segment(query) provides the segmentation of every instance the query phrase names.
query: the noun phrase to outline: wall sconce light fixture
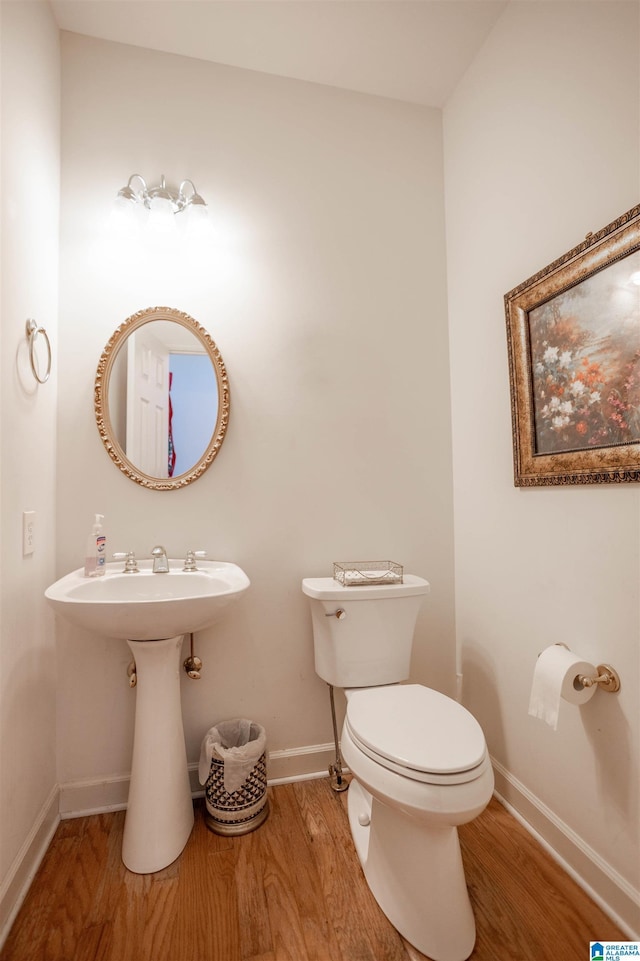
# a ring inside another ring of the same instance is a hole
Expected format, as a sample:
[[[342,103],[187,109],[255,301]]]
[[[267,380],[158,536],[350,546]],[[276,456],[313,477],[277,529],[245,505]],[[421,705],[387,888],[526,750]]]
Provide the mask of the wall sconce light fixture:
[[[208,218],[206,201],[198,193],[193,182],[188,179],[182,181],[177,192],[167,187],[163,174],[158,186],[148,187],[142,175],[134,174],[129,179],[126,186],[119,191],[116,197],[114,211],[119,218],[130,224],[141,223],[148,219],[149,225],[158,230],[172,230],[176,225],[175,216],[184,213],[184,221],[188,227],[205,224]]]

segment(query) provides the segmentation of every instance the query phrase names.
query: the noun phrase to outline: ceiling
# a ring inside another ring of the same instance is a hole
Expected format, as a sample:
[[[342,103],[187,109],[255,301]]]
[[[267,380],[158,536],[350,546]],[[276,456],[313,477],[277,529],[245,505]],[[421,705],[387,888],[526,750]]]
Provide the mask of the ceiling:
[[[109,40],[297,79],[315,82],[434,107],[443,107],[509,0],[50,0],[60,29]]]

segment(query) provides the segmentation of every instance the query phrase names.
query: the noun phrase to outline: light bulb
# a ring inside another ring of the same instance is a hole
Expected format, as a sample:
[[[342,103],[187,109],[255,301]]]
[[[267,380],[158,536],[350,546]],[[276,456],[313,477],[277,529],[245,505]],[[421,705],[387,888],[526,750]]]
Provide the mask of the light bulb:
[[[115,199],[111,211],[109,220],[110,224],[114,230],[125,233],[128,231],[134,230],[145,223],[148,212],[142,203],[132,198],[128,198],[121,192]]]
[[[175,229],[173,206],[171,200],[168,198],[157,196],[151,199],[149,206],[149,224],[152,229],[164,232]]]
[[[135,203],[126,199],[119,194],[113,202],[110,217],[110,222],[114,228],[125,230],[135,222]]]
[[[186,229],[190,235],[202,235],[208,231],[210,226],[207,207],[204,203],[190,203],[183,215],[186,217]]]

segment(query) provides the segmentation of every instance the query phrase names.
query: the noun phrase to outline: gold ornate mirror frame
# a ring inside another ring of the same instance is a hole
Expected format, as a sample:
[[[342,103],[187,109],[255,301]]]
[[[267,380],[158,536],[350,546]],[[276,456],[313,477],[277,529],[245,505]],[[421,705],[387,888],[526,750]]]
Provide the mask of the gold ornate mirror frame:
[[[174,308],[155,307],[141,310],[130,317],[119,326],[109,340],[100,358],[96,375],[94,391],[94,408],[99,434],[109,455],[119,469],[130,479],[145,488],[155,490],[173,490],[182,488],[196,480],[207,470],[219,452],[228,426],[230,407],[230,396],[227,372],[219,350],[205,328],[189,315]],[[151,321],[172,321],[189,330],[202,345],[213,366],[218,389],[218,407],[216,423],[209,443],[199,461],[186,472],[174,477],[159,478],[148,475],[135,466],[127,456],[117,438],[112,424],[109,407],[109,390],[110,378],[118,352],[132,332]]]

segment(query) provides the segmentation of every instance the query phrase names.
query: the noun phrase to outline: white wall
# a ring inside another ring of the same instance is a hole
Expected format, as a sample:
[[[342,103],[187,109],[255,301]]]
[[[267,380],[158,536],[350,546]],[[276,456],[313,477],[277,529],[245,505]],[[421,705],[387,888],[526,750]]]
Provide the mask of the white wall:
[[[637,485],[516,490],[513,485],[510,411],[503,294],[637,203],[640,197],[639,26],[638,3],[521,3],[510,4],[444,112],[448,275],[453,409],[456,588],[456,623],[464,673],[464,701],[481,721],[498,768],[498,787],[619,912],[627,925],[640,931],[640,919],[631,899],[638,888],[639,682],[640,494]],[[618,695],[600,693],[582,709],[562,705],[557,732],[526,714],[536,656],[545,646],[561,640],[592,662],[610,662],[619,672],[623,687]]]
[[[332,560],[387,557],[430,579],[433,588],[419,623],[414,674],[452,693],[454,671],[452,516],[440,111],[66,34],[63,38],[63,73],[60,403],[58,457],[58,573],[78,567],[94,511],[105,513],[110,551],[133,549],[144,557],[157,542],[179,557],[190,547],[241,564],[253,581],[249,593],[216,628],[197,637],[197,652],[204,662],[202,681],[183,680],[183,702],[189,761],[196,761],[202,736],[214,721],[244,714],[266,725],[271,752],[327,743],[333,736],[326,685],[314,675],[309,610],[299,587],[303,576],[330,574]],[[186,310],[207,328],[222,352],[231,384],[231,421],[221,452],[206,475],[185,490],[165,493],[144,491],[116,469],[100,442],[93,415],[93,383],[99,356],[115,327],[137,310],[157,304]],[[62,785],[128,772],[135,694],[127,688],[126,667],[130,654],[124,642],[89,637],[59,622],[59,776]],[[127,246],[110,235],[106,222],[115,193],[134,172],[155,183],[163,172],[172,185],[191,177],[209,204],[216,232],[212,248],[152,247],[149,239]]]
[[[54,575],[56,387],[58,264],[59,146],[59,37],[48,3],[1,3],[2,103],[1,231],[0,340],[0,508],[2,521],[0,560],[0,936],[16,891],[22,886],[25,861],[47,833],[57,813],[55,720],[56,674],[53,620],[45,605],[43,591]],[[47,385],[38,387],[30,370],[25,335],[26,318],[34,318],[49,332],[54,354],[54,371]],[[25,558],[22,553],[22,511],[37,511],[35,553]]]

